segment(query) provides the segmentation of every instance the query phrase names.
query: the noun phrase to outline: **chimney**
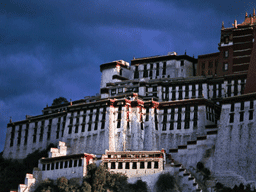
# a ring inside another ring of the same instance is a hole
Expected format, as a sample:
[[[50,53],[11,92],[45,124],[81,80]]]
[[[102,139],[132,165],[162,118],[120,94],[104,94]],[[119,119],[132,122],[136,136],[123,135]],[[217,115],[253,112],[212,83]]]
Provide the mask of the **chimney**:
[[[249,17],[248,16],[248,13],[246,11],[245,18]]]
[[[237,28],[237,20],[234,20],[234,28]]]
[[[222,29],[224,29],[224,21],[222,21]]]
[[[253,17],[250,17],[250,24],[253,25]]]

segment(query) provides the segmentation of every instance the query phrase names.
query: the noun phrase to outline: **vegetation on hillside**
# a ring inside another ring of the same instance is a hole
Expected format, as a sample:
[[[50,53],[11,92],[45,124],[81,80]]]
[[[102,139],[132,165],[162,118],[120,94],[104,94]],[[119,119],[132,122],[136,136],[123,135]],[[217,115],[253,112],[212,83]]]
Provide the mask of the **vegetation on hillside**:
[[[256,192],[256,189],[252,190],[250,190],[250,186],[248,184],[246,187],[241,183],[238,187],[236,184],[233,188],[233,189],[229,187],[226,187],[222,184],[218,182],[215,186],[216,192]]]
[[[169,174],[171,173],[163,173],[165,174],[160,174],[157,181],[155,185],[156,185],[156,190],[159,192],[166,192],[173,191],[173,190],[175,187],[175,182],[176,184],[175,178],[171,175]]]
[[[91,164],[87,166],[88,173],[83,179],[82,185],[80,185],[73,180],[69,180],[64,177],[59,178],[55,186],[53,181],[48,179],[36,186],[35,192],[44,192],[48,191],[57,192],[108,192],[106,191],[113,192],[147,192],[147,186],[146,182],[139,180],[135,183],[131,184],[127,182],[127,176],[117,173],[110,173],[107,169],[102,166],[97,167],[96,164]]]
[[[33,169],[33,168],[38,166],[38,160],[43,157],[47,157],[48,156],[48,152],[51,147],[56,147],[52,144],[50,144],[47,148],[47,149],[40,151],[38,150],[30,154],[24,159],[20,161],[8,159],[4,159],[1,154],[0,157],[0,191],[3,192],[8,192],[12,189],[17,189],[19,184],[23,184],[25,179],[26,173],[32,173]]]

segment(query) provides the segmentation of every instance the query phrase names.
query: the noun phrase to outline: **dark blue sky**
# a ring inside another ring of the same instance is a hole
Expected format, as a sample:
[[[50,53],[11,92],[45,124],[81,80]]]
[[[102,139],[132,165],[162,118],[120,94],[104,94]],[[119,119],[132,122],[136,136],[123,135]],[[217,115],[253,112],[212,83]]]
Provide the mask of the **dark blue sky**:
[[[74,100],[81,99],[86,96],[94,95],[99,92],[101,74],[99,68],[100,64],[121,59],[129,62],[133,58],[167,54],[168,52],[175,51],[179,54],[184,54],[185,49],[188,55],[197,57],[202,54],[216,52],[220,37],[221,22],[225,21],[225,27],[230,27],[236,18],[240,24],[244,19],[246,10],[251,15],[256,4],[252,1],[185,0],[91,0],[2,0],[0,6],[0,143],[0,152],[4,147],[6,126],[10,118],[14,121],[24,120],[26,114],[31,115],[39,115],[46,104],[51,105],[53,99],[62,96]]]

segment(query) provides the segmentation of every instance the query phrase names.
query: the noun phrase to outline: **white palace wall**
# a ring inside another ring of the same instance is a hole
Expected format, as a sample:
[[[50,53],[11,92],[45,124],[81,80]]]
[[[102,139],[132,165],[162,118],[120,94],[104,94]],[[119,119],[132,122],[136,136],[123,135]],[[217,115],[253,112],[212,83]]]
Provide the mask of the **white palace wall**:
[[[222,108],[220,122],[218,128],[218,132],[216,144],[216,148],[214,158],[214,171],[217,176],[222,180],[222,182],[228,186],[233,186],[238,183],[239,178],[242,182],[243,179],[247,181],[254,180],[255,182],[256,178],[255,174],[256,168],[255,160],[256,158],[256,150],[255,152],[256,140],[255,141],[256,134],[255,125],[256,113],[254,112],[255,104],[255,99],[253,102],[253,108],[250,109],[250,101],[244,102],[244,109],[241,109],[241,103],[239,102],[234,103],[234,121],[230,123],[230,114],[232,114],[231,107],[232,104],[225,104]],[[251,110],[253,114],[253,118],[249,121],[250,112]],[[241,112],[244,114],[243,121],[240,121]],[[230,179],[230,175],[233,175],[235,179]],[[241,178],[238,176],[242,176],[243,178]]]

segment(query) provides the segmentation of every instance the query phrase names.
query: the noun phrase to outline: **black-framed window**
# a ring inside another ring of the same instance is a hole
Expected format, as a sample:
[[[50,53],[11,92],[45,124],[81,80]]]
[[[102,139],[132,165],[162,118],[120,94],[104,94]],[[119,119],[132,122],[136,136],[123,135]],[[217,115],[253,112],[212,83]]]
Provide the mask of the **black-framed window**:
[[[148,75],[147,64],[144,65],[143,76],[144,78],[148,77]]]
[[[137,169],[137,162],[132,162],[132,169]]]
[[[118,162],[118,169],[122,169],[123,167],[123,163],[122,162]]]
[[[151,169],[152,165],[152,162],[148,162],[147,164],[147,168],[150,169]]]
[[[140,169],[144,169],[145,167],[144,162],[140,162]]]
[[[224,52],[224,58],[228,58],[229,56],[229,51],[227,50],[225,51]]]
[[[229,68],[228,64],[229,63],[223,63],[223,71],[228,71],[228,66]]]
[[[139,73],[138,66],[135,66],[134,79],[140,78],[139,77]]]
[[[162,75],[166,75],[166,62],[163,62],[163,68]]]
[[[129,165],[131,164],[128,162],[126,162],[125,165],[125,169],[130,169]]]
[[[116,167],[115,162],[111,162],[111,169],[115,169]]]
[[[154,164],[154,168],[157,169],[158,169],[159,165],[158,161],[155,161]]]
[[[159,63],[157,63],[156,66],[156,76],[159,76]]]

